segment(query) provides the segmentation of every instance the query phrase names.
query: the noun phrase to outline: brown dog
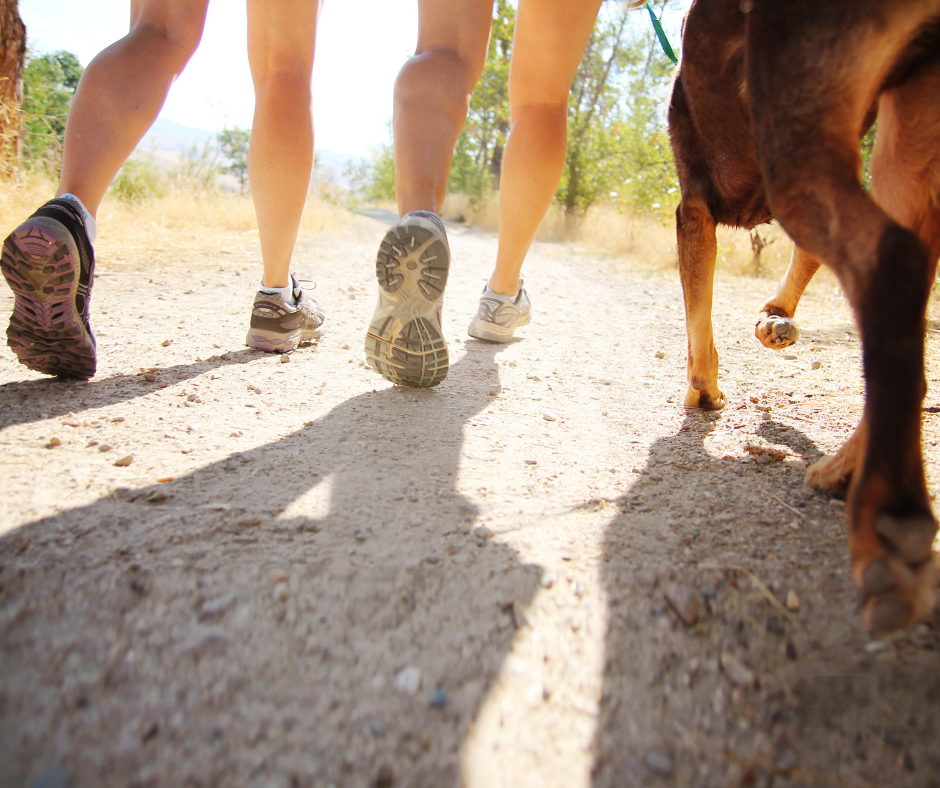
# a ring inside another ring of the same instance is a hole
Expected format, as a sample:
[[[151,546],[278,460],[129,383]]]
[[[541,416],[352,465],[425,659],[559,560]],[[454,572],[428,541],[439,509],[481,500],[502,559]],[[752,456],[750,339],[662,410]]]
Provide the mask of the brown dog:
[[[831,487],[852,475],[848,499],[849,541],[855,584],[863,591],[863,619],[876,636],[908,627],[931,608],[937,576],[932,544],[937,531],[926,488],[920,436],[921,404],[926,388],[923,366],[926,303],[940,253],[940,0],[695,0],[686,18],[681,63],[670,104],[669,124],[683,198],[677,211],[678,250],[689,340],[687,406],[717,410],[727,401],[718,386],[718,360],[711,325],[716,223],[749,228],[775,217],[797,244],[790,267],[776,295],[765,305],[757,333],[764,345],[785,347],[791,336],[788,322],[807,283],[822,261],[832,268],[846,292],[860,330],[867,395],[864,414],[855,434],[834,459],[814,466],[807,481]],[[872,163],[873,196],[861,187],[859,140],[877,117],[878,131]]]

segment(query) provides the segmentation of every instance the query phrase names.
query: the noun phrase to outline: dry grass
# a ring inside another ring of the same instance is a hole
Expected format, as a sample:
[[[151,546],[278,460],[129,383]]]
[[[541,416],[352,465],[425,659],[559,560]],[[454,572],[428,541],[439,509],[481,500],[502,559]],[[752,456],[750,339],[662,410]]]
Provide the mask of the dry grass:
[[[446,197],[442,212],[444,218],[451,221],[463,221],[477,229],[492,232],[498,232],[499,224],[499,197],[496,192],[473,201],[468,195],[451,194]],[[537,241],[547,242],[568,240],[565,228],[564,213],[560,207],[553,204],[542,221],[536,236]]]
[[[257,225],[251,196],[245,195],[171,190],[165,196],[130,204],[106,196],[98,212],[99,235],[96,244],[97,257],[119,267],[123,264],[138,265],[158,259],[164,261],[174,256],[185,258],[208,255],[242,253],[246,256],[260,260]],[[54,185],[47,179],[29,176],[16,183],[0,183],[0,232],[3,237],[54,194]],[[336,231],[350,220],[349,211],[324,201],[313,193],[309,196],[301,228],[301,235]]]

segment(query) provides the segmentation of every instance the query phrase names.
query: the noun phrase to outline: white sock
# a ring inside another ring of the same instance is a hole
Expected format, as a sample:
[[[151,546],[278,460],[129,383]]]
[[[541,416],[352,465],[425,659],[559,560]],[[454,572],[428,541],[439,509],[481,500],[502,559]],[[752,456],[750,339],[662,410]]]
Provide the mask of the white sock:
[[[296,305],[293,295],[293,281],[287,286],[281,288],[271,287],[264,285],[263,280],[259,282],[259,290],[264,293],[271,294],[276,294],[280,295],[283,301],[289,305]]]
[[[75,195],[70,193],[66,193],[57,198],[70,201],[77,205],[80,209],[84,220],[86,232],[89,242],[93,244],[97,236],[97,224],[95,219],[86,208],[80,199]]]

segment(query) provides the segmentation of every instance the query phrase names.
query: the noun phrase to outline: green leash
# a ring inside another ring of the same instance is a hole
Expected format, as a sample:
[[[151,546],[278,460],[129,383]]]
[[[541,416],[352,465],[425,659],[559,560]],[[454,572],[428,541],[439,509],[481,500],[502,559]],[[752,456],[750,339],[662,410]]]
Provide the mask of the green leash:
[[[646,7],[649,13],[652,23],[654,29],[664,52],[671,62],[675,64],[678,62],[677,58],[670,44],[660,21],[656,16],[649,2],[647,2]]]

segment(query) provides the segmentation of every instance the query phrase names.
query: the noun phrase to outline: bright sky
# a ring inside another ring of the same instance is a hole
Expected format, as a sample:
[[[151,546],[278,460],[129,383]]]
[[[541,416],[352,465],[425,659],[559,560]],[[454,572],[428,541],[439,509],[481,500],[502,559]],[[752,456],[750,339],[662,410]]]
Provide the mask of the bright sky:
[[[325,0],[319,26],[314,79],[314,109],[317,147],[346,154],[365,155],[387,138],[386,123],[391,117],[393,83],[402,64],[413,53],[417,34],[417,3],[411,0]],[[244,0],[212,0],[201,46],[174,87],[160,116],[184,125],[216,132],[226,125],[251,126],[254,101],[246,52],[246,6]],[[20,13],[27,28],[28,43],[43,51],[69,50],[75,53],[84,66],[102,49],[128,33],[129,0],[20,0]]]
[[[402,64],[413,53],[417,35],[417,0],[325,0],[319,26],[314,79],[314,110],[317,147],[341,153],[366,156],[387,138],[386,125],[391,116],[393,82]],[[244,0],[211,0],[202,45],[172,90],[160,116],[187,126],[218,132],[225,125],[251,126],[254,101],[246,55],[246,8]],[[20,0],[20,13],[26,25],[29,44],[45,52],[65,49],[76,54],[84,66],[102,49],[126,34],[129,20],[129,0]],[[666,21],[674,47],[678,49],[677,25],[681,14],[678,9]],[[680,0],[680,9],[688,6],[690,0]]]

